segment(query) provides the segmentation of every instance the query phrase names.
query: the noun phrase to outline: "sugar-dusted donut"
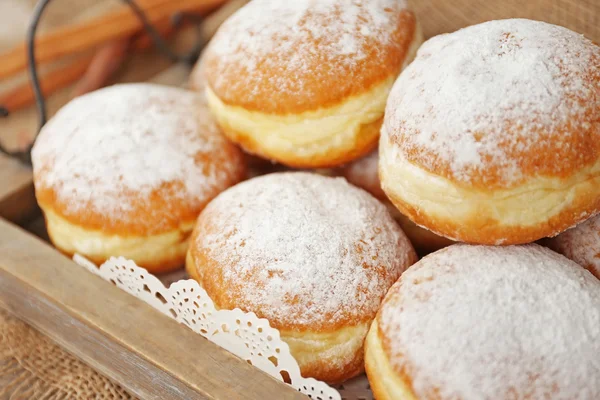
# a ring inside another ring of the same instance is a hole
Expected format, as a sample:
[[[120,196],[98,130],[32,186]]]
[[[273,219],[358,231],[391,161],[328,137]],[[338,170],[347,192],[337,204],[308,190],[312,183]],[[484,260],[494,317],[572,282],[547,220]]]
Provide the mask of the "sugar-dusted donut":
[[[388,293],[366,340],[366,371],[377,400],[505,400],[522,399],[587,400],[600,399],[600,366],[598,362],[600,351],[600,281],[574,262],[546,248],[534,245],[496,247],[463,245],[454,245],[427,256],[406,271]]]
[[[573,228],[568,230],[553,238],[548,239],[544,241],[545,245],[569,258],[589,270],[600,280],[600,215],[591,218]]]
[[[380,146],[380,169],[383,188],[400,211],[418,224],[446,237],[465,242],[487,244],[510,244],[525,243],[558,234],[600,211],[600,51],[600,47],[580,35],[565,28],[537,21],[513,19],[488,22],[432,38],[421,47],[415,60],[400,76],[389,97]]]
[[[207,292],[218,308],[252,311],[278,329],[300,366],[303,375],[330,382],[343,381],[363,371],[363,342],[369,327],[386,292],[404,270],[417,259],[410,243],[384,206],[368,193],[349,184],[343,179],[298,172],[267,174],[241,183],[217,196],[201,213],[193,234],[185,267]]]
[[[207,95],[211,109],[226,135],[249,152],[292,167],[317,168],[339,165],[366,154],[376,146],[388,93],[401,70],[413,57],[422,39],[414,14],[408,10],[404,0],[254,0],[237,12],[222,25],[210,44],[203,61],[208,84]]]
[[[57,248],[68,254],[79,253],[99,264],[111,256],[124,256],[153,272],[166,271],[183,265],[190,235],[197,217],[205,205],[220,192],[241,180],[245,170],[241,152],[224,138],[208,111],[204,99],[196,93],[181,89],[149,84],[126,84],[105,88],[75,99],[62,108],[43,128],[32,152],[36,197],[45,217],[49,236]]]

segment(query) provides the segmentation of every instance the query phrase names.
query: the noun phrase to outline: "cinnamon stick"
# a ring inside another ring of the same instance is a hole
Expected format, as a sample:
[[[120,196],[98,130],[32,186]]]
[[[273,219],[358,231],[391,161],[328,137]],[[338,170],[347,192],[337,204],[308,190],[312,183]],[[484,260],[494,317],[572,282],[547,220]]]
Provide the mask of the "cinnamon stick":
[[[40,85],[43,95],[47,97],[59,90],[81,80],[73,91],[74,96],[83,94],[101,87],[104,83],[119,67],[125,58],[129,40],[121,40],[104,45],[95,53],[78,58],[66,65],[43,75],[40,79]],[[26,82],[5,93],[0,96],[0,104],[12,113],[29,106],[34,103],[35,97],[30,83]]]
[[[143,31],[135,36],[132,43],[131,47],[133,51],[141,51],[146,50],[153,47],[154,43],[152,38],[147,32]],[[160,35],[163,38],[168,38],[179,28],[173,24],[172,18],[170,17],[157,22],[153,25],[155,29]]]
[[[100,88],[116,73],[124,61],[126,57],[129,46],[129,40],[117,40],[103,46],[95,55],[85,73],[73,90],[71,97],[77,97]]]
[[[130,36],[143,27],[135,13],[127,6],[121,6],[116,10],[87,22],[75,24],[53,31],[36,39],[36,58],[39,64],[51,61],[66,55],[84,51],[109,41]],[[140,7],[144,10],[149,22],[155,23],[179,12],[186,12],[195,11],[205,13],[223,4],[226,0],[138,0]],[[0,56],[0,79],[6,78],[23,70],[27,64],[25,45],[21,45]]]
[[[67,65],[45,74],[40,80],[40,85],[43,95],[47,96],[77,81],[87,70],[93,59],[93,55],[87,55],[79,58]],[[0,104],[12,113],[30,105],[34,102],[35,97],[30,83],[26,82],[5,93],[0,96]]]

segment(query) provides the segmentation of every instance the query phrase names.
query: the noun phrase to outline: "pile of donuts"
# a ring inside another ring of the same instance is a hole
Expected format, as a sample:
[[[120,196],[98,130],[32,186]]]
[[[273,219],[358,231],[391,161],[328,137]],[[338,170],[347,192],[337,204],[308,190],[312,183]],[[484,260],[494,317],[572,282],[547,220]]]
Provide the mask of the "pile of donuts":
[[[521,19],[491,21],[423,41],[415,15],[402,0],[253,0],[224,23],[193,70],[188,90],[148,84],[116,85],[79,97],[62,108],[44,127],[33,150],[36,195],[53,245],[66,254],[80,253],[99,264],[111,256],[125,256],[155,274],[183,267],[209,294],[218,308],[250,310],[279,330],[305,375],[336,384],[366,371],[376,399],[495,399],[600,399],[600,216],[600,92],[600,48],[582,35],[552,24]]]

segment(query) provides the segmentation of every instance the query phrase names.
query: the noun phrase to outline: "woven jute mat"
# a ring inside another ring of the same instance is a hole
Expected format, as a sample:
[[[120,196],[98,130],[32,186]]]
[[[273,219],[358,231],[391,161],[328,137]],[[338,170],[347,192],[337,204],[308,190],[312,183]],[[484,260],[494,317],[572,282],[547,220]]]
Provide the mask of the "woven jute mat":
[[[131,399],[135,398],[122,388],[76,359],[23,322],[0,311],[0,399],[22,400],[105,399]],[[515,18],[527,18],[540,20],[564,26],[582,34],[600,44],[600,0],[504,0],[500,1],[486,0],[409,0],[421,23],[426,38],[474,24],[494,19]],[[25,32],[28,14],[35,0],[0,0],[2,11],[0,15],[0,31],[0,49],[7,48]],[[55,0],[43,25],[48,28],[68,22],[77,13],[96,13],[90,9],[118,4],[116,0]]]
[[[77,399],[118,400],[135,398],[119,386],[87,366],[57,346],[42,335],[24,323],[0,310],[0,399],[21,400],[64,400]]]

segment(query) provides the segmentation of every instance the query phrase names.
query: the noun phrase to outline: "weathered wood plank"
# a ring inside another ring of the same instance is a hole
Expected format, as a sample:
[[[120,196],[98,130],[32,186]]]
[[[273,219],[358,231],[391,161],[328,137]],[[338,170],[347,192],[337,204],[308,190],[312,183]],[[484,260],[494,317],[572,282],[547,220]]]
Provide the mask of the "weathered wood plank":
[[[26,321],[92,367],[121,384],[131,392],[145,399],[283,399],[300,400],[306,397],[285,384],[279,382],[179,324],[139,300],[86,271],[37,238],[6,221],[0,220],[0,305]]]

